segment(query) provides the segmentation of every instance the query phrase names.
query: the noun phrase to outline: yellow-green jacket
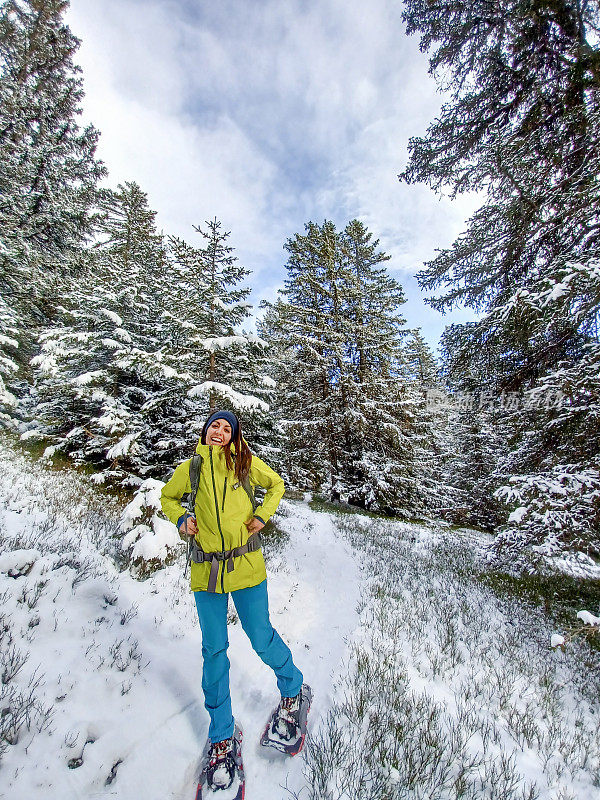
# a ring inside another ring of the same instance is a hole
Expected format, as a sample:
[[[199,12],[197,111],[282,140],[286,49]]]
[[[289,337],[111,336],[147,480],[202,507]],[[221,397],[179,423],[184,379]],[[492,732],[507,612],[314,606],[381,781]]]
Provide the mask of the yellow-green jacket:
[[[263,501],[253,514],[252,504],[244,488],[237,480],[233,470],[228,470],[221,446],[211,446],[198,443],[195,451],[203,457],[195,506],[196,523],[198,531],[196,541],[205,552],[228,551],[245,544],[250,536],[244,523],[250,521],[254,514],[266,522],[275,512],[284,492],[284,480],[262,460],[253,454],[249,476],[251,485],[263,487],[267,490]],[[221,594],[257,585],[267,577],[262,550],[256,550],[234,559],[234,570],[228,573],[225,562],[220,562],[216,590]],[[172,477],[164,486],[161,495],[162,510],[173,524],[186,512],[180,502],[182,495],[191,491],[189,471],[191,458],[177,466]],[[191,591],[207,590],[210,571],[210,562],[192,563],[191,572]]]

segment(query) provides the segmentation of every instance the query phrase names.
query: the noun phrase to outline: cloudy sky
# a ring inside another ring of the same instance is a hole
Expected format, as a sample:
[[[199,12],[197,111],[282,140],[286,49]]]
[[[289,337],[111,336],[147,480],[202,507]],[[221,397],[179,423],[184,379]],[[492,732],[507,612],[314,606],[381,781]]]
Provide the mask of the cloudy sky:
[[[447,322],[472,318],[467,311],[444,317],[425,305],[414,274],[437,249],[450,244],[476,206],[474,197],[452,203],[434,196],[426,187],[401,185],[396,177],[406,163],[408,137],[423,133],[442,103],[415,37],[405,37],[399,0],[260,0],[74,0],[67,21],[82,43],[77,60],[83,69],[86,93],[83,116],[102,131],[99,154],[109,168],[111,185],[135,179],[148,194],[161,228],[198,245],[201,240],[191,227],[216,216],[223,224],[242,264],[251,270],[252,301],[274,297],[285,276],[283,244],[309,221],[331,219],[340,227],[358,216],[392,256],[387,268],[403,283],[408,300],[403,311],[409,325],[419,328],[434,347]]]

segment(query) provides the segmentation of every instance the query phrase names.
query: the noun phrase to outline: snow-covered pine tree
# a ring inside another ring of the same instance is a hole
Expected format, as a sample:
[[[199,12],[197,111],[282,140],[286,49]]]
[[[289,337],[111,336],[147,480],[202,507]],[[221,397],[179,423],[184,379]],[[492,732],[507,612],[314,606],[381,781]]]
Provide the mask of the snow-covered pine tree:
[[[246,398],[246,410],[239,409],[243,416],[244,432],[251,444],[252,450],[276,469],[283,464],[283,434],[276,404],[276,382],[273,376],[276,371],[274,363],[275,354],[265,339],[248,331],[242,330],[242,334],[246,337],[247,343],[241,352],[241,357],[238,366],[238,386]],[[250,398],[255,398],[250,405]]]
[[[440,370],[431,349],[422,335],[421,330],[417,328],[408,330],[404,343],[404,355],[407,368],[414,379],[424,391],[430,390],[434,392],[441,388]]]
[[[502,522],[501,504],[494,494],[503,479],[503,473],[499,465],[508,447],[511,434],[505,418],[515,404],[520,402],[518,394],[505,395],[494,384],[498,377],[500,355],[492,349],[490,341],[472,353],[464,353],[457,344],[465,337],[464,328],[470,329],[475,323],[447,325],[440,342],[442,370],[441,378],[446,396],[447,431],[444,440],[445,451],[443,484],[447,487],[449,501],[443,515],[456,524],[470,524],[492,531]]]
[[[598,444],[600,440],[600,344],[594,331],[572,359],[565,359],[539,378],[535,385],[524,393],[522,408],[510,418],[513,446],[501,464],[500,478],[506,479],[495,494],[513,510],[494,544],[499,556],[519,551],[531,567],[531,558],[540,565],[544,558],[567,549],[595,556],[600,555],[600,461]],[[578,316],[585,316],[589,299],[600,295],[600,262],[589,264],[570,263],[558,278],[547,282],[539,294],[531,294],[527,303],[539,306],[545,318],[566,313],[576,322]]]
[[[164,312],[170,315],[173,333],[170,363],[174,369],[183,369],[188,376],[183,396],[171,406],[171,412],[181,426],[194,422],[193,430],[197,434],[206,415],[218,407],[230,408],[241,417],[244,430],[257,454],[269,457],[272,448],[276,449],[278,436],[269,400],[272,394],[269,378],[269,357],[263,339],[242,329],[242,324],[250,315],[250,304],[246,301],[251,289],[239,285],[249,273],[239,262],[228,242],[230,232],[223,231],[221,222],[215,219],[205,222],[206,228],[193,226],[203,238],[203,246],[197,248],[176,237],[169,238],[172,267],[172,301]]]
[[[443,288],[445,293],[430,302],[442,310],[460,302],[481,313],[479,321],[454,331],[453,359],[476,367],[477,391],[518,392],[525,397],[538,396],[567,372],[582,373],[591,383],[577,391],[593,407],[597,402],[593,373],[585,368],[587,353],[598,344],[597,323],[600,304],[594,272],[600,257],[599,193],[600,143],[600,49],[598,45],[599,5],[571,0],[533,5],[522,0],[512,0],[499,9],[479,0],[463,5],[443,1],[435,5],[409,0],[404,9],[409,33],[420,31],[422,49],[433,49],[430,64],[451,96],[425,137],[410,140],[411,158],[401,179],[426,182],[437,191],[449,186],[453,194],[471,190],[486,191],[485,201],[456,242],[429,264],[419,278],[425,289]],[[518,480],[529,487],[542,487],[534,506],[542,508],[547,476],[553,471],[585,474],[590,485],[588,446],[600,451],[597,429],[592,428],[591,439],[581,425],[584,417],[568,400],[564,406],[556,436],[546,435],[556,413],[511,414],[500,423],[516,459],[505,462],[519,464]],[[561,542],[586,548],[583,530],[590,532],[586,549],[596,550],[597,513],[592,502],[585,502],[585,525],[577,514],[563,514]],[[547,535],[555,550],[557,539],[554,531],[535,524],[528,528],[532,516],[520,512],[521,532],[528,545],[542,544]]]
[[[278,404],[286,432],[285,447],[289,462],[285,471],[297,485],[315,489],[322,486],[332,498],[339,498],[343,490],[343,474],[344,447],[352,434],[348,393],[350,389],[350,367],[345,348],[350,338],[347,318],[343,317],[341,287],[348,284],[347,271],[339,244],[339,237],[332,222],[326,220],[322,226],[312,222],[305,224],[305,235],[297,234],[286,242],[288,276],[280,298],[275,304],[262,304],[267,311],[261,330],[278,354],[277,384],[280,391]]]
[[[448,415],[448,422],[451,430],[444,465],[443,483],[446,487],[450,501],[444,512],[444,517],[455,523],[472,525],[490,531],[495,530],[501,518],[500,502],[495,495],[500,473],[499,463],[502,457],[504,443],[500,436],[495,414],[485,407],[479,408],[477,402],[467,395],[454,401],[456,405],[451,406]]]
[[[40,354],[32,360],[36,381],[37,401],[35,419],[52,438],[54,444],[77,462],[90,461],[104,468],[105,478],[124,481],[131,473],[143,475],[153,462],[151,443],[144,406],[176,376],[165,361],[161,347],[165,338],[156,304],[165,291],[167,274],[162,239],[155,228],[155,212],[149,209],[146,194],[133,182],[118,186],[116,192],[106,192],[98,226],[99,240],[85,255],[85,267],[74,281],[60,309],[61,318],[42,333]]]
[[[204,365],[204,352],[193,341],[202,335],[207,324],[207,306],[197,298],[204,298],[206,293],[204,282],[204,255],[202,250],[194,248],[178,237],[169,236],[167,254],[169,274],[167,292],[162,299],[162,320],[169,337],[163,348],[165,363],[178,377],[175,381],[169,382],[149,400],[145,407],[146,419],[156,433],[154,449],[157,465],[161,465],[161,470],[156,473],[157,477],[166,478],[173,465],[190,456],[209,408],[207,395],[194,393],[190,398],[188,391],[197,384]]]
[[[392,513],[412,514],[425,509],[430,496],[425,487],[429,466],[424,454],[429,446],[429,462],[433,452],[431,443],[425,446],[424,419],[417,410],[424,406],[423,386],[407,370],[402,340],[407,332],[399,310],[404,301],[403,288],[381,266],[389,259],[362,223],[354,219],[339,233],[331,222],[306,224],[304,235],[298,234],[286,243],[288,278],[277,302],[263,305],[266,310],[261,329],[277,351],[279,404],[286,436],[287,463],[284,470],[294,485],[319,490],[329,498]]]
[[[342,276],[347,283],[341,286],[344,314],[347,320],[345,350],[349,365],[350,378],[347,391],[351,434],[346,442],[344,466],[345,499],[354,504],[393,513],[411,514],[423,507],[408,490],[407,474],[415,472],[415,407],[418,402],[410,376],[403,370],[404,360],[403,340],[407,334],[400,307],[406,302],[402,286],[388,274],[384,265],[391,258],[381,250],[380,244],[360,221],[355,219],[348,223],[339,238],[345,270]]]
[[[0,421],[0,425],[8,427],[12,419],[11,411],[17,404],[17,398],[14,392],[10,391],[7,385],[11,384],[19,368],[17,357],[19,346],[19,338],[20,328],[17,310],[7,302],[6,298],[0,295]]]
[[[237,285],[250,273],[238,261],[232,246],[227,243],[231,232],[221,231],[221,221],[215,219],[206,222],[207,231],[198,226],[193,227],[206,240],[202,249],[203,271],[202,280],[197,285],[196,301],[204,306],[204,331],[194,340],[203,363],[198,369],[207,384],[210,411],[215,410],[218,400],[223,399],[227,388],[220,388],[215,384],[238,386],[245,369],[239,365],[240,349],[246,347],[247,339],[238,333],[241,324],[249,315],[249,305],[246,301],[251,289]]]
[[[278,445],[273,464],[284,478],[286,485],[298,489],[313,489],[319,486],[323,478],[323,465],[319,458],[314,458],[311,464],[306,458],[300,458],[300,449],[304,447],[292,410],[295,410],[293,397],[297,398],[301,387],[305,382],[305,378],[300,371],[301,367],[300,357],[296,349],[289,347],[287,340],[282,334],[281,322],[285,313],[285,309],[282,299],[277,299],[274,304],[266,301],[261,302],[262,317],[257,320],[257,329],[259,334],[268,344],[270,364],[261,379],[264,385],[271,390],[271,418],[275,421]]]
[[[410,388],[410,424],[407,428],[409,463],[411,467],[404,480],[404,493],[412,485],[413,509],[432,515],[450,516],[457,503],[456,492],[448,478],[448,464],[455,454],[455,427],[452,423],[451,399],[441,378],[439,366],[430,348],[419,329],[411,329],[406,333],[402,353],[403,379],[401,383],[405,392]]]
[[[61,0],[6,0],[0,4],[0,287],[3,329],[0,344],[0,405],[10,409],[3,418],[6,423],[14,411],[14,394],[7,389],[12,386],[18,396],[26,391],[28,377],[26,366],[31,356],[34,331],[51,317],[54,302],[60,294],[60,276],[74,269],[78,261],[71,259],[90,232],[97,184],[106,171],[94,155],[99,133],[91,125],[81,129],[77,122],[83,95],[81,72],[73,60],[80,43],[63,21],[68,2]]]

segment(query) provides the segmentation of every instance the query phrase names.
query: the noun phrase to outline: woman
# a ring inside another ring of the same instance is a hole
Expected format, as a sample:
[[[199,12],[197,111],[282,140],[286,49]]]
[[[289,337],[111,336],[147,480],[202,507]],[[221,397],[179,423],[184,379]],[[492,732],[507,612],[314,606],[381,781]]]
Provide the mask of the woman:
[[[194,516],[186,511],[180,503],[182,495],[191,491],[190,468],[192,458],[180,464],[162,491],[161,502],[165,515],[177,525],[182,538],[194,537],[191,578],[202,635],[203,670],[202,683],[206,708],[210,716],[208,763],[206,767],[206,781],[213,788],[226,788],[232,783],[239,758],[239,743],[230,700],[227,624],[228,595],[231,593],[242,627],[260,658],[274,670],[282,699],[265,734],[273,734],[270,741],[263,741],[285,750],[285,741],[298,738],[304,726],[311,694],[293,660],[291,651],[271,625],[269,618],[265,564],[258,534],[275,511],[284,493],[284,481],[266,463],[251,453],[243,437],[239,420],[232,412],[220,410],[210,415],[203,427],[196,452],[201,458]],[[258,485],[266,489],[264,500],[258,507],[253,508],[251,487]]]

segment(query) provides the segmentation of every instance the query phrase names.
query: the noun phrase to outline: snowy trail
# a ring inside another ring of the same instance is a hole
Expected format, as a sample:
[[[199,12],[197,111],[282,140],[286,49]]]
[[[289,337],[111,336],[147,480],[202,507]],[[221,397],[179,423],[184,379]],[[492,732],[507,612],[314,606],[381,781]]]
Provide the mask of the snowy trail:
[[[150,664],[144,675],[145,688],[136,687],[141,701],[149,691],[154,709],[151,715],[143,705],[132,706],[120,748],[113,746],[112,754],[96,772],[107,774],[108,761],[122,759],[112,791],[103,787],[94,797],[116,796],[125,800],[136,797],[184,799],[195,797],[199,756],[207,736],[208,716],[203,708],[201,689],[201,640],[193,603],[186,588],[181,599],[185,621],[173,616],[170,599],[182,586],[182,578],[171,568],[142,585],[145,597],[139,598],[140,586],[124,573],[118,594],[126,603],[137,602],[140,608],[135,633]],[[306,504],[286,504],[291,514],[279,523],[291,535],[279,554],[270,560],[268,575],[271,622],[291,648],[295,659],[315,693],[309,724],[315,727],[330,705],[332,684],[346,647],[346,640],[358,622],[354,611],[358,600],[360,582],[354,557],[345,541],[336,535],[329,515],[312,512]],[[238,622],[229,622],[230,681],[234,714],[243,726],[247,800],[273,800],[291,797],[284,787],[298,791],[304,783],[302,758],[287,759],[260,747],[258,742],[269,712],[279,699],[274,674],[258,659]],[[160,615],[165,619],[159,632],[153,620]],[[85,786],[74,797],[90,796]],[[170,637],[171,644],[165,645],[164,636]],[[230,600],[230,618],[234,608]]]
[[[346,648],[346,640],[358,623],[356,609],[360,588],[359,571],[353,554],[346,541],[336,534],[329,515],[311,511],[307,504],[288,504],[293,513],[279,524],[290,531],[290,540],[278,558],[271,560],[268,571],[269,594],[272,623],[292,649],[295,660],[315,694],[309,718],[310,726],[314,728],[331,705],[332,683]],[[285,785],[298,790],[302,785],[302,759],[287,759],[265,751],[257,744],[269,712],[278,699],[273,673],[254,654],[245,635],[238,625],[230,629],[231,682],[234,711],[245,725],[247,789],[247,800],[262,800],[290,796],[280,788]],[[255,688],[247,692],[248,684]]]
[[[24,692],[35,669],[43,676],[37,697],[52,710],[51,725],[35,735],[27,734],[3,753],[0,798],[43,797],[47,800],[76,800],[117,797],[121,800],[186,800],[194,798],[200,754],[208,732],[208,717],[201,699],[201,637],[194,603],[180,562],[157,572],[147,581],[137,581],[126,571],[119,573],[109,559],[99,555],[85,539],[85,531],[76,529],[77,545],[93,562],[93,573],[76,582],[77,561],[64,556],[74,531],[66,522],[53,530],[52,546],[46,550],[43,540],[31,572],[15,578],[0,568],[0,595],[6,591],[4,610],[11,614],[13,640],[29,652],[28,662],[10,684]],[[346,540],[336,533],[332,516],[311,510],[306,503],[283,501],[277,525],[288,537],[271,548],[268,569],[270,611],[273,625],[291,648],[295,660],[315,692],[308,724],[314,728],[331,705],[333,682],[358,619],[356,611],[361,585],[358,563]],[[269,714],[279,698],[274,675],[252,650],[230,603],[229,646],[231,688],[234,713],[243,727],[247,800],[284,800],[304,785],[302,758],[289,759],[260,747],[258,741]],[[22,464],[4,463],[0,483],[0,530],[26,542],[34,537],[44,513],[34,518],[31,501],[39,494],[39,474],[25,477]],[[22,598],[40,583],[43,591],[32,609]],[[64,477],[42,474],[42,481],[63,481]]]

